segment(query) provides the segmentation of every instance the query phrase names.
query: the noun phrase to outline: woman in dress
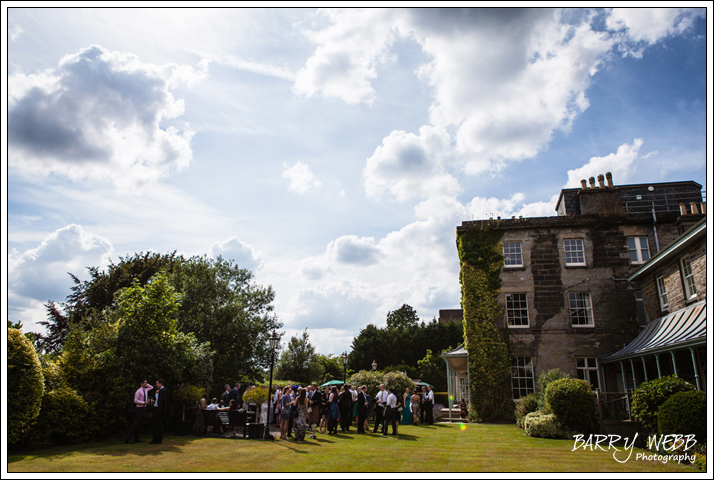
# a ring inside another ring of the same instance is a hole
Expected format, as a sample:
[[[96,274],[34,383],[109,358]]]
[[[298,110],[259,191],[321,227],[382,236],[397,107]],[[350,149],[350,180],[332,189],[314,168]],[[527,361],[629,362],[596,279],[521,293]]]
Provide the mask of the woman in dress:
[[[298,391],[298,396],[293,403],[297,412],[297,418],[295,424],[295,441],[300,441],[304,440],[307,428],[308,414],[307,412],[308,408],[308,402],[305,389],[301,387]]]
[[[460,417],[463,418],[467,418],[468,416],[468,406],[465,399],[463,397],[459,405],[460,409]]]
[[[338,394],[337,387],[333,386],[331,392],[328,402],[328,434],[337,434],[337,424],[339,417]]]
[[[411,402],[410,406],[413,420],[413,425],[418,426],[418,414],[420,406],[421,398],[418,393],[414,393],[416,394],[411,395],[410,403]],[[405,402],[405,409],[410,405]]]
[[[321,421],[319,427],[319,432],[324,435],[327,431],[328,419],[328,405],[329,387],[327,387],[323,393],[322,391],[321,400],[320,411],[321,417]]]
[[[411,409],[411,398],[410,389],[408,386],[403,396],[402,409],[403,407],[401,423],[403,425],[413,425],[413,417]]]
[[[290,394],[290,387],[286,386],[283,390],[281,400],[280,423],[280,438],[286,441],[287,437],[288,424],[290,419]]]

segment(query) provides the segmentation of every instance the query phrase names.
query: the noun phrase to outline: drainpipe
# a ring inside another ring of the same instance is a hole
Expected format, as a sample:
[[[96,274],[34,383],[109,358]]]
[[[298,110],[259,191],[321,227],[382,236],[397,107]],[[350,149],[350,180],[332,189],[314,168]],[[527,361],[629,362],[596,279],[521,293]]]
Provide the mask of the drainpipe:
[[[659,253],[660,249],[659,245],[657,232],[656,225],[657,221],[655,212],[654,203],[653,201],[652,203],[652,207],[653,225],[653,229],[656,247],[657,253]]]
[[[694,370],[697,388],[697,390],[701,390],[699,371],[698,366],[696,360],[696,356],[693,348],[689,347],[692,359]]]

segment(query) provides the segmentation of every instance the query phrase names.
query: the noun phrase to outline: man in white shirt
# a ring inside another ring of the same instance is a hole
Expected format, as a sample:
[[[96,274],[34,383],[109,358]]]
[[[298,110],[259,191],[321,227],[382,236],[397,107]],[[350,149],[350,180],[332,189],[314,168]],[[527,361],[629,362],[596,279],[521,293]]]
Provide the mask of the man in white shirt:
[[[384,408],[388,395],[385,389],[384,383],[379,386],[379,391],[375,397],[375,401],[377,405],[375,411],[376,416],[374,428],[372,433],[377,433],[379,427],[384,421]]]
[[[386,406],[387,406],[385,414],[384,424],[382,432],[382,435],[386,436],[388,433],[388,429],[390,422],[392,425],[392,435],[397,435],[397,412],[396,407],[397,403],[397,399],[394,388],[390,388],[388,397],[387,395]]]
[[[218,403],[217,398],[213,398],[211,404],[206,407],[206,410],[217,410],[218,406]]]
[[[433,387],[429,385],[429,390],[426,396],[425,408],[426,412],[425,411],[426,417],[426,423],[433,426],[433,414],[434,396]]]

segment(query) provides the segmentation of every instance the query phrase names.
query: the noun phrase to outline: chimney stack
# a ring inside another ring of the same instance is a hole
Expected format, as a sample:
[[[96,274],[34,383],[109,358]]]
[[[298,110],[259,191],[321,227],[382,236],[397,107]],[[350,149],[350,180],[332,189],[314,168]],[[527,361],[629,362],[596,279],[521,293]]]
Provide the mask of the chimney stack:
[[[607,182],[607,186],[609,187],[613,187],[613,183],[612,174],[611,172],[607,172],[605,175]]]
[[[604,177],[601,173],[600,175],[598,175],[597,179],[599,186],[599,188],[605,188]]]
[[[581,188],[583,189],[587,189],[587,181],[584,179],[582,179],[581,182]]]
[[[590,177],[589,180],[590,188],[596,188],[595,185],[595,179],[594,177]]]

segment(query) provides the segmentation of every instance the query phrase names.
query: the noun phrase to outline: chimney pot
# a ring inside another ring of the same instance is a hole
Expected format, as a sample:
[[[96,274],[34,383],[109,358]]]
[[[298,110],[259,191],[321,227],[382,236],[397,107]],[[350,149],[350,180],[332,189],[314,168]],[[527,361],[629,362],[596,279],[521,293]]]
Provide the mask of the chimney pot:
[[[687,215],[686,203],[679,203],[680,213],[682,215]]]
[[[699,205],[701,205],[701,212],[702,214],[706,214],[706,204],[707,203],[703,202]]]
[[[590,188],[595,188],[595,178],[593,177],[589,177],[589,180]]]
[[[613,183],[612,174],[611,172],[606,172],[605,176],[607,181],[607,186],[609,187],[613,187]]]
[[[597,179],[599,186],[599,188],[605,188],[604,177],[601,173],[600,175],[598,175]]]
[[[694,215],[699,214],[698,205],[697,207],[697,202],[691,202],[691,211],[692,215]]]
[[[583,189],[587,189],[587,181],[584,179],[582,179],[581,182],[581,188]]]

